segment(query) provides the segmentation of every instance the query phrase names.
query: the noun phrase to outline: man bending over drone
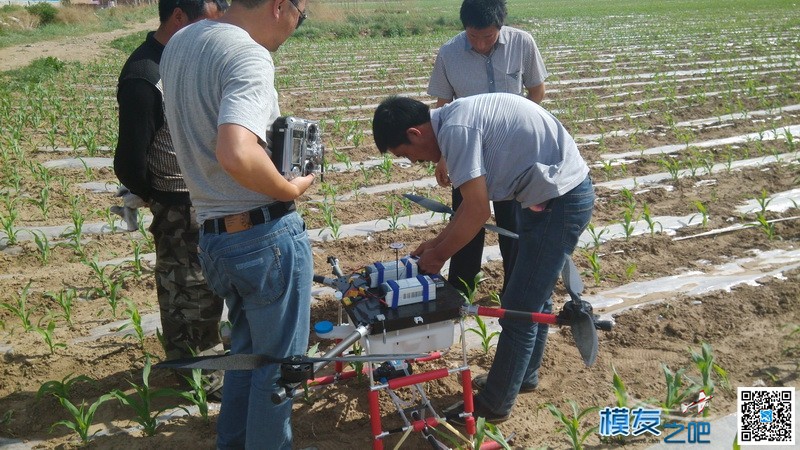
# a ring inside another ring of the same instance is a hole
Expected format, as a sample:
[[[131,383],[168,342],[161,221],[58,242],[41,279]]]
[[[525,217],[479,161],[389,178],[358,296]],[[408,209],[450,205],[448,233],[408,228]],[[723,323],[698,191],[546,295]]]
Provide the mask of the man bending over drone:
[[[521,204],[517,219],[519,250],[508,284],[501,298],[501,307],[512,310],[539,312],[550,297],[566,259],[571,255],[581,234],[590,221],[594,200],[594,191],[587,164],[580,155],[573,139],[558,120],[539,105],[513,94],[493,93],[461,98],[432,111],[425,103],[405,97],[391,97],[383,101],[375,111],[373,123],[374,140],[381,153],[389,152],[411,160],[436,162],[444,158],[453,187],[461,190],[463,201],[453,218],[438,236],[421,244],[412,254],[419,257],[418,266],[423,273],[439,273],[444,263],[475,236],[491,215],[489,201],[514,199]],[[535,369],[530,363],[536,341],[537,323],[499,319],[503,329],[485,387],[475,398],[475,415],[495,424],[507,420],[522,385],[531,378]],[[452,422],[464,423],[457,406],[449,415]]]

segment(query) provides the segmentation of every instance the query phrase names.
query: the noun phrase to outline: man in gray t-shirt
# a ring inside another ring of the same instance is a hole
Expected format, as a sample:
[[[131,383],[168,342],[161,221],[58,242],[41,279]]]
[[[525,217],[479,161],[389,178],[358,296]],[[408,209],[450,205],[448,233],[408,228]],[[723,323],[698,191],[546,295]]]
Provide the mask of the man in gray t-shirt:
[[[201,265],[211,288],[227,302],[231,324],[231,354],[264,354],[278,358],[306,353],[309,334],[313,260],[304,224],[293,203],[313,183],[314,175],[285,179],[274,165],[267,150],[269,127],[280,114],[274,80],[275,68],[270,54],[280,47],[305,18],[306,0],[235,0],[222,19],[190,25],[174,35],[165,48],[160,65],[168,124],[171,128],[177,159],[201,224],[200,251]],[[270,399],[280,378],[279,366],[273,363],[252,371],[226,371],[221,412],[217,424],[217,449],[259,448],[292,449],[291,400],[275,405]]]
[[[514,200],[518,205],[516,219],[519,247],[508,283],[501,297],[501,306],[505,309],[540,313],[549,300],[566,260],[573,252],[580,235],[588,224],[593,210],[594,192],[587,165],[581,156],[573,139],[556,118],[535,103],[513,94],[482,94],[456,100],[432,111],[423,103],[409,98],[392,97],[382,102],[375,111],[373,122],[374,139],[379,150],[416,161],[445,162],[454,186],[462,191],[464,200],[451,221],[438,236],[419,245],[411,254],[419,257],[418,266],[422,273],[438,273],[445,262],[473,238],[490,216],[489,200]],[[537,340],[538,324],[500,319],[503,328],[491,368],[474,400],[474,411],[456,410],[448,419],[457,423],[465,423],[460,412],[469,412],[496,423],[507,419],[520,391],[532,388],[538,382],[536,350],[542,350],[544,343]]]

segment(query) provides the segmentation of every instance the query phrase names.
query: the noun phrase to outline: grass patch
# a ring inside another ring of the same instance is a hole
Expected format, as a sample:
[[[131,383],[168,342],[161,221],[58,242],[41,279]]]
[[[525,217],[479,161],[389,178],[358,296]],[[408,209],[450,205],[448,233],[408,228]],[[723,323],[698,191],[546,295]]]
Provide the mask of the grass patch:
[[[0,8],[0,48],[16,45],[27,44],[71,36],[80,36],[123,28],[137,22],[143,22],[157,17],[157,5],[152,5],[141,7],[128,7],[122,6],[97,10],[78,6],[60,8],[53,22],[44,24],[38,22],[24,26],[15,26],[21,19],[24,23],[28,17],[34,16],[23,8],[13,6]]]
[[[2,75],[5,75],[10,88],[13,88],[12,84],[17,86],[37,84],[41,83],[65,69],[66,63],[52,56],[41,58],[35,60],[29,65],[23,68],[6,72]]]
[[[137,47],[143,43],[149,31],[141,31],[114,40],[109,44],[113,48],[121,51],[125,54],[128,55],[134,51]]]

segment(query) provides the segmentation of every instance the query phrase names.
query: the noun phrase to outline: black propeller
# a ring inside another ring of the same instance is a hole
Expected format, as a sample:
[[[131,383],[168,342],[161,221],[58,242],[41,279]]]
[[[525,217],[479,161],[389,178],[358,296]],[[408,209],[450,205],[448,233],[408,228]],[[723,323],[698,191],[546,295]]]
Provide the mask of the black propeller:
[[[433,212],[452,215],[456,213],[453,209],[446,205],[431,199],[417,195],[408,193],[402,195],[408,199]],[[492,224],[484,224],[483,228],[511,238],[518,239],[519,235],[515,233]]]
[[[381,362],[393,360],[408,360],[426,357],[431,355],[425,353],[421,354],[379,354],[332,357],[312,357],[301,355],[292,356],[284,358],[275,358],[267,355],[253,354],[238,354],[203,356],[188,358],[173,359],[156,364],[155,367],[162,368],[187,369],[228,370],[253,370],[268,364],[310,364],[322,362]]]

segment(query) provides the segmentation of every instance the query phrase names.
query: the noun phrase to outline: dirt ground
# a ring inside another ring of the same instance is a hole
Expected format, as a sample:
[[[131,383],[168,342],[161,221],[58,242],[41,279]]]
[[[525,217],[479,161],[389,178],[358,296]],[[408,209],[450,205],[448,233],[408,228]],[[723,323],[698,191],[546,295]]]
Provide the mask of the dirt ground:
[[[800,269],[775,277],[763,277],[758,283],[691,297],[679,295],[626,311],[597,311],[614,313],[616,324],[612,332],[600,332],[599,357],[593,368],[584,367],[566,328],[551,334],[542,370],[541,384],[534,393],[521,394],[510,420],[498,427],[507,436],[514,432],[513,447],[571,448],[557,421],[542,405],[550,402],[568,412],[567,400],[575,400],[580,408],[614,406],[612,367],[625,382],[631,401],[657,408],[666,391],[662,364],[674,371],[685,367],[690,378],[700,378],[688,355],[691,348],[697,352],[703,342],[711,344],[717,364],[727,371],[732,388],[717,387],[707,421],[736,412],[736,386],[799,386],[800,336],[792,333],[800,322]],[[93,328],[111,322],[106,305],[83,302],[75,307],[73,328],[59,327],[57,339],[70,344],[52,356],[38,335],[22,331],[16,318],[4,312],[5,330],[0,330],[0,438],[20,439],[29,447],[66,449],[80,447],[73,434],[63,427],[50,427],[68,416],[53,397],[37,398],[36,392],[43,383],[79,374],[92,378],[96,383],[79,383],[75,388],[88,403],[112,389],[128,387],[127,379],[141,383],[142,351],[133,338],[112,337],[78,343]],[[659,278],[724,263],[751,255],[751,250],[797,249],[800,227],[796,221],[778,224],[779,240],[768,240],[756,229],[677,242],[664,235],[608,243],[603,248],[605,269],[610,275],[597,284],[584,277],[589,295],[632,281]],[[314,446],[320,449],[371,448],[366,381],[352,380],[314,391],[308,399],[295,401],[293,423],[296,447]],[[196,415],[174,418],[160,426],[155,436],[145,438],[130,420],[130,412],[113,400],[98,408],[93,431],[100,431],[87,448],[116,449],[215,448],[216,405],[208,423]],[[19,293],[31,279],[34,291],[54,291],[68,285],[86,285],[86,280],[66,251],[54,251],[53,260],[45,269],[30,251],[11,246],[0,253],[0,278],[5,291]],[[327,256],[338,256],[347,272],[370,262],[394,257],[386,248],[390,242],[416,243],[433,236],[438,227],[327,242],[315,245],[315,266],[320,274],[328,275]],[[102,56],[109,41],[139,28],[0,50],[0,70],[17,69],[40,55],[86,61]],[[765,185],[777,191],[791,185],[794,174],[776,171],[755,181],[742,174],[720,176],[714,193],[717,209],[728,211],[743,183]],[[438,411],[459,399],[461,389],[455,376],[426,384],[427,394]],[[679,183],[681,201],[671,204],[656,190],[644,195],[664,213],[685,214],[686,199],[701,195],[690,183]],[[126,282],[125,295],[157,312],[152,276]],[[129,244],[130,235],[91,236],[93,250],[110,257]],[[488,279],[481,288],[482,303],[488,304],[488,292],[498,290],[502,270],[495,261],[484,268]],[[491,364],[493,349],[486,355],[478,348],[470,348],[468,360],[474,374],[485,372]],[[313,320],[332,319],[336,312],[331,300],[320,300],[314,307]],[[600,192],[597,216],[602,217],[618,195],[612,192]],[[174,387],[170,374],[154,370],[150,383],[157,387]],[[385,429],[400,425],[384,396],[382,405]],[[659,442],[658,438],[626,438],[626,448],[637,449]],[[448,368],[459,365],[460,346],[457,342],[443,358]],[[586,442],[592,448],[617,447],[621,442],[602,442],[594,432]],[[154,335],[145,339],[145,350],[156,355],[164,355]],[[425,442],[416,433],[409,437],[407,448],[424,448]],[[599,423],[599,416],[592,412],[583,423],[584,430]],[[378,206],[360,213],[366,217],[384,217]],[[712,226],[724,227],[725,214],[712,215]],[[636,265],[633,280],[622,276],[633,261]],[[416,370],[439,367],[439,362],[422,363]],[[178,404],[173,398],[156,403],[164,407]],[[387,446],[398,443],[398,434],[387,438]],[[563,291],[559,289],[557,307],[563,303]],[[586,271],[585,257],[578,266]],[[140,29],[154,28],[154,21]]]
[[[120,37],[144,30],[154,30],[158,25],[158,19],[156,18],[145,22],[132,24],[127,28],[84,36],[72,37],[51,41],[45,41],[29,44],[0,48],[0,71],[19,69],[26,66],[36,59],[51,56],[66,61],[78,61],[85,62],[99,58],[108,53],[116,51],[109,47],[108,43]]]

